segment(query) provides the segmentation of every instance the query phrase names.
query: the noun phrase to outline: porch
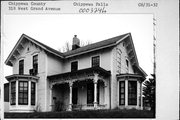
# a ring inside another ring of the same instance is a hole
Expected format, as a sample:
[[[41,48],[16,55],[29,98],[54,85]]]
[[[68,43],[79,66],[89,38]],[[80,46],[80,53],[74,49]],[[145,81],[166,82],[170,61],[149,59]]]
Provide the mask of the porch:
[[[48,78],[50,83],[51,89],[50,88],[51,99],[50,97],[51,109],[53,111],[62,111],[81,110],[85,110],[90,109],[88,110],[97,109],[108,109],[110,104],[109,97],[109,82],[110,72],[103,69],[104,68],[97,67],[93,67],[95,68],[89,68],[71,72],[56,75],[50,76]]]

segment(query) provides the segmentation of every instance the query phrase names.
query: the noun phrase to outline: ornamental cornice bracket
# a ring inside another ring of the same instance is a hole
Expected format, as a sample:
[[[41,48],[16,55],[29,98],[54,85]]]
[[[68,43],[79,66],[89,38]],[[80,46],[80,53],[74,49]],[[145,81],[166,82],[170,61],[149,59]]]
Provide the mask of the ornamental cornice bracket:
[[[97,83],[99,78],[99,74],[95,73],[94,72],[94,77],[93,82],[96,83]]]
[[[69,82],[69,87],[72,87],[73,86],[73,82],[75,81],[69,81],[68,84]]]

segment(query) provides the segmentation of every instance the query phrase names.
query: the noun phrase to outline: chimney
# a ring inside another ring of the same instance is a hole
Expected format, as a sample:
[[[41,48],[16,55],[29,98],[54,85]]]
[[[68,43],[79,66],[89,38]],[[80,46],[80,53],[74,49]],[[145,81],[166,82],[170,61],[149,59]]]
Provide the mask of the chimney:
[[[77,37],[77,35],[74,35],[73,39],[72,50],[74,50],[80,47],[80,41]]]

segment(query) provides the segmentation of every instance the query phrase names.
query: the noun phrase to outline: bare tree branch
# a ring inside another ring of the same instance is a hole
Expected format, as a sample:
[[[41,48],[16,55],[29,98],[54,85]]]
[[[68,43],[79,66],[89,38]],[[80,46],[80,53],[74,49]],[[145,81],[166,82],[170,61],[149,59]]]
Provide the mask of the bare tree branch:
[[[67,41],[66,41],[63,47],[58,49],[58,51],[62,52],[66,52],[72,50],[72,45]],[[91,41],[87,40],[89,41],[81,41],[80,44],[81,47],[91,44]]]

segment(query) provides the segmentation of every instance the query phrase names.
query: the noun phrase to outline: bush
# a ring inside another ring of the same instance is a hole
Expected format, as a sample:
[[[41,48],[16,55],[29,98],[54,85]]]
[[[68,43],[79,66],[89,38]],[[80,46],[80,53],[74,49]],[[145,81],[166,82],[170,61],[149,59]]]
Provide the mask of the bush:
[[[5,118],[155,118],[155,117],[152,111],[144,110],[121,110],[118,109],[114,110],[93,110],[75,111],[69,111],[51,112],[43,112],[25,113],[5,113]]]
[[[62,111],[63,109],[63,103],[59,101],[58,100],[55,104],[55,111]]]

